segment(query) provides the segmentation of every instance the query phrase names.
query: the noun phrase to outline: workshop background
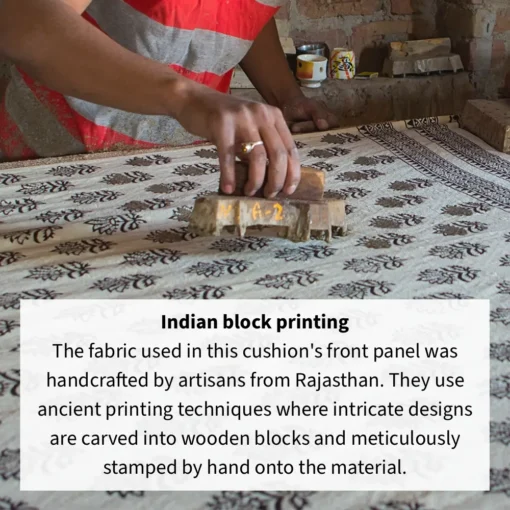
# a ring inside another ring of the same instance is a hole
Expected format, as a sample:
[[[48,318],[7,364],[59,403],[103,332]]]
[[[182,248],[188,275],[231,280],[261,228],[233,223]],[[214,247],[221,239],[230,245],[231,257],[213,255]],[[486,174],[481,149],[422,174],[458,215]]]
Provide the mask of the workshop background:
[[[348,47],[355,51],[359,71],[381,71],[389,42],[436,37],[451,37],[454,52],[460,54],[467,72],[453,75],[400,78],[382,78],[367,81],[347,80],[330,80],[317,91],[307,93],[322,96],[341,115],[344,126],[445,115],[460,114],[466,100],[476,97],[495,99],[502,94],[506,75],[510,69],[510,6],[507,0],[291,0],[278,14],[278,26],[281,37],[292,37],[296,45],[303,42],[324,41],[331,47]],[[8,75],[9,63],[0,62],[0,95]],[[254,91],[244,90],[235,93],[254,97]],[[510,90],[510,80],[506,88]]]

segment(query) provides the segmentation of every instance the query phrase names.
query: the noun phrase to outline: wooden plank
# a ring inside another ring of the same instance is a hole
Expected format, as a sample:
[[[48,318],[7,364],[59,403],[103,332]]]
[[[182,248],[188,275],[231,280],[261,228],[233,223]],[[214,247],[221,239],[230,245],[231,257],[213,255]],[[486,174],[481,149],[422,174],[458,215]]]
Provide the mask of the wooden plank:
[[[320,200],[324,198],[325,182],[325,171],[307,167],[301,167],[301,179],[299,184],[292,196],[293,199],[300,200]],[[245,196],[244,189],[249,177],[249,167],[247,163],[241,162],[236,162],[235,173],[236,186],[234,192],[230,196]],[[263,187],[256,193],[255,197],[263,198],[264,194],[264,187],[267,181],[266,179]],[[284,193],[279,193],[275,198],[285,197]],[[224,193],[219,190],[220,195]]]
[[[484,100],[474,100],[468,101],[461,117],[461,124],[463,128],[479,137],[498,151],[508,154],[510,154],[510,100],[505,100],[494,101]]]

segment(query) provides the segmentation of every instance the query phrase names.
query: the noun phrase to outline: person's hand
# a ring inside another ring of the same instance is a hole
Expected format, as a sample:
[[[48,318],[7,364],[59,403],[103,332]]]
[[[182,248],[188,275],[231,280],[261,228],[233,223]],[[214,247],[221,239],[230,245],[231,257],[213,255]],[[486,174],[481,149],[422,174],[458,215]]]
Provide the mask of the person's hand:
[[[335,114],[332,113],[323,102],[301,95],[290,99],[281,106],[285,118],[293,134],[294,133],[304,133],[316,131],[325,131],[339,127],[339,121]]]
[[[249,178],[244,191],[247,196],[251,196],[261,189],[267,175],[267,183],[264,189],[264,195],[269,199],[281,192],[290,195],[295,191],[300,179],[300,164],[298,151],[282,112],[278,108],[216,92],[201,86],[189,86],[192,90],[185,95],[185,101],[181,108],[177,119],[187,131],[216,145],[220,163],[220,185],[223,192],[230,194],[235,190],[235,160],[243,143],[263,141],[263,145],[257,145],[246,158],[249,164]]]

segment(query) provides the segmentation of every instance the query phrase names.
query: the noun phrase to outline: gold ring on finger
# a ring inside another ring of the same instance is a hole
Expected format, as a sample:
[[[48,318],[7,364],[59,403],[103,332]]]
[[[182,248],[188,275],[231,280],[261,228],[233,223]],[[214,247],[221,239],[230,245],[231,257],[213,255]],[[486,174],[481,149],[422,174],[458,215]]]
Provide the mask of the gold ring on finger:
[[[254,142],[250,142],[241,144],[241,153],[244,154],[250,154],[256,146],[263,145],[264,145],[264,141],[258,141]]]

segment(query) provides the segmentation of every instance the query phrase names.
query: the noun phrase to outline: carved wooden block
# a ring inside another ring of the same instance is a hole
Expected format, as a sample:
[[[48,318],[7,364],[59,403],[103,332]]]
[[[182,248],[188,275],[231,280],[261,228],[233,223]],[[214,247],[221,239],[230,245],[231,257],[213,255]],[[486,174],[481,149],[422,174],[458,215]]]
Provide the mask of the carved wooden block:
[[[461,118],[461,124],[463,128],[479,137],[498,151],[505,153],[510,154],[510,100],[488,101],[490,100],[472,100],[467,102]]]
[[[395,77],[411,75],[418,75],[447,72],[453,72],[455,73],[464,69],[462,61],[459,55],[453,54],[448,55],[427,57],[424,58],[420,56],[416,57],[398,58],[387,58],[384,63],[383,70],[383,75],[390,77]]]
[[[432,39],[427,39],[411,41],[395,42],[390,43],[389,56],[392,59],[415,57],[419,56],[422,58],[427,57],[447,55],[451,53],[451,38],[434,38]]]
[[[189,228],[192,233],[204,236],[220,236],[225,229],[234,228],[239,236],[244,236],[249,227],[276,227],[283,232],[283,236],[294,242],[307,242],[313,234],[318,237],[323,237],[329,242],[334,234],[342,235],[346,234],[345,217],[345,201],[336,199],[332,200],[313,201],[264,199],[213,195],[197,198],[190,220]]]
[[[308,167],[301,167],[301,178],[298,187],[292,195],[292,199],[305,200],[322,200],[324,195],[325,183],[325,173],[324,171]],[[236,162],[235,175],[236,184],[234,192],[227,196],[245,197],[244,189],[249,177],[249,168],[247,164],[243,162]],[[259,190],[254,197],[263,198],[264,186]],[[281,193],[274,197],[279,199],[286,196]],[[223,195],[220,189],[218,194]]]

